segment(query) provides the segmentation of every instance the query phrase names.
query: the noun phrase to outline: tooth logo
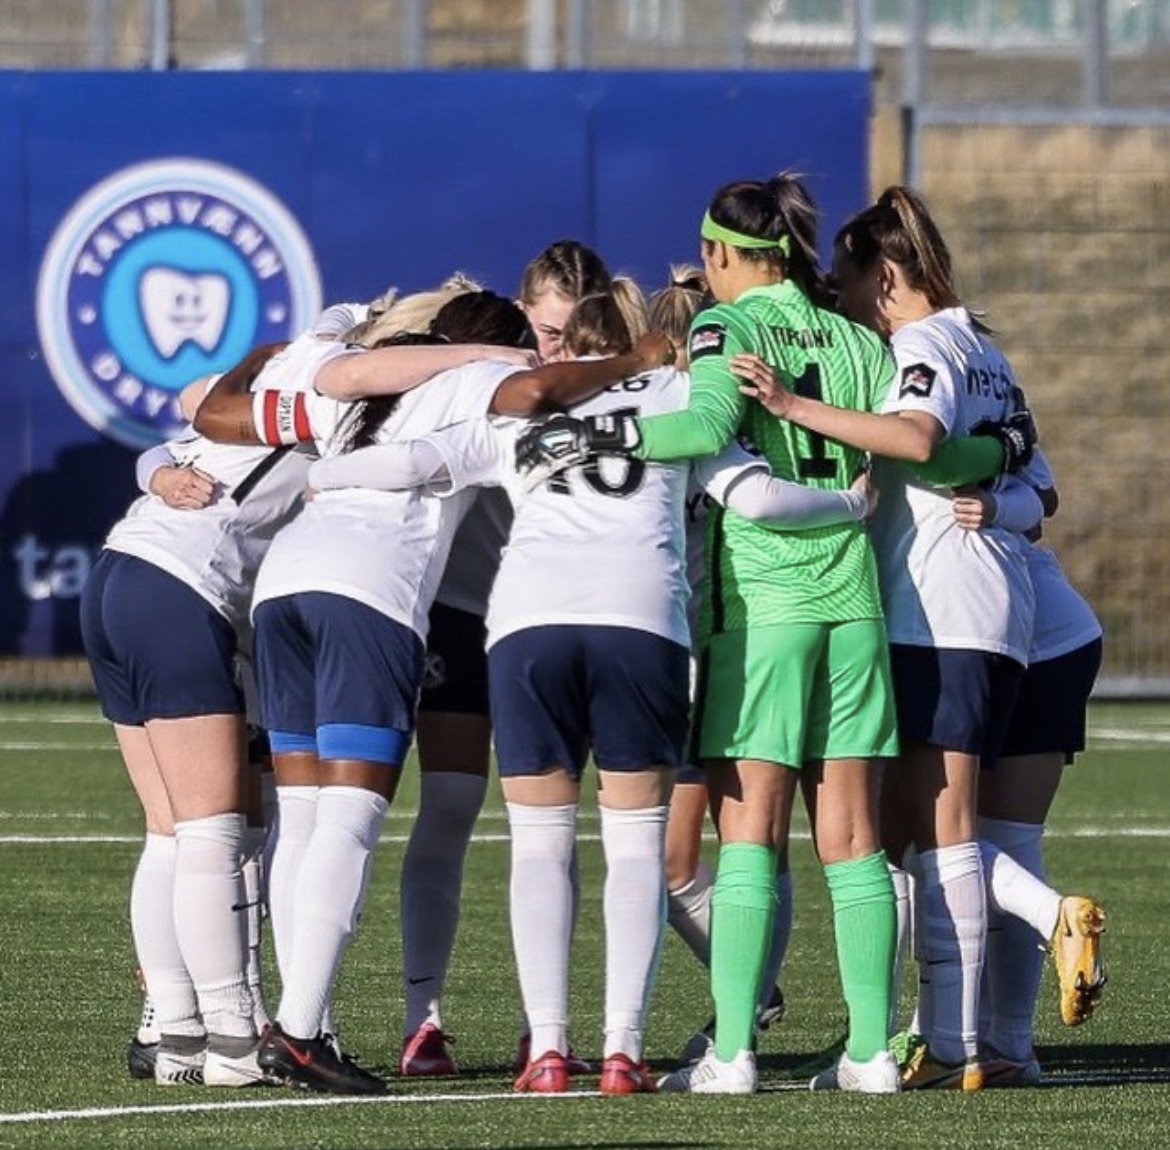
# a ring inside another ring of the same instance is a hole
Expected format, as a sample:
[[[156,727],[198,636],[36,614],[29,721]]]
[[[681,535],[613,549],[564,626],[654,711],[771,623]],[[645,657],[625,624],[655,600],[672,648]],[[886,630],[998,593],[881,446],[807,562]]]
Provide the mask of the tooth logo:
[[[230,283],[225,277],[213,274],[194,276],[169,268],[159,267],[146,271],[140,280],[139,296],[140,308],[147,330],[156,349],[164,359],[170,360],[184,343],[192,341],[208,353],[214,354],[224,330],[230,303]]]
[[[176,396],[189,381],[233,365],[255,344],[288,339],[309,324],[321,307],[320,281],[311,248],[296,220],[272,193],[238,171],[203,160],[176,158],[149,162],[121,170],[85,192],[59,224],[43,256],[37,287],[37,324],[46,362],[58,388],[85,422],[120,442],[140,448],[173,436],[182,427]]]

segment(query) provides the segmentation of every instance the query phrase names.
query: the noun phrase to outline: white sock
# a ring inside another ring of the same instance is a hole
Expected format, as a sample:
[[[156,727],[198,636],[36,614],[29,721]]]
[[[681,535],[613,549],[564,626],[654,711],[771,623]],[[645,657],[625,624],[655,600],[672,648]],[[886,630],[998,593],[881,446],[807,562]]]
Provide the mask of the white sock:
[[[199,1016],[195,990],[185,964],[175,928],[174,897],[176,842],[175,837],[147,832],[132,883],[130,901],[131,925],[137,957],[155,1013],[158,1030],[175,1035],[197,1036],[205,1032]]]
[[[980,982],[984,962],[987,926],[987,904],[980,850],[977,841],[921,852],[920,859],[923,881],[923,951],[930,979],[933,1003],[933,1018],[927,1038],[936,1057],[951,1064],[976,1057]]]
[[[314,830],[305,850],[296,890],[296,922],[291,959],[277,1016],[282,1028],[295,1037],[312,1038],[323,1029],[326,1009],[345,947],[354,932],[360,914],[372,859],[388,805],[387,799],[362,787],[326,786],[319,789]]]
[[[785,959],[791,935],[794,911],[794,890],[791,872],[787,870],[777,871],[775,880],[776,900],[772,937],[768,958],[761,975],[760,1008],[766,1007],[779,980],[779,974]]]
[[[995,909],[1019,919],[1031,927],[1036,936],[1033,941],[1038,945],[1045,944],[1051,939],[1059,919],[1061,895],[1044,882],[1040,845],[1043,829],[1040,825],[981,819],[979,823],[981,838],[980,844],[990,903]]]
[[[244,820],[243,814],[228,813],[175,823],[176,853],[174,916],[179,943],[194,986],[204,1024],[209,1034],[242,1037],[254,1036],[253,1005],[247,977],[247,938],[244,885],[240,865]]]
[[[1007,912],[990,916],[999,919],[997,931],[989,929],[987,959],[987,1021],[980,1034],[999,1053],[1018,1062],[1033,1057],[1033,1025],[1046,957],[1040,946],[1051,937],[1059,911],[1060,896],[1043,884],[1042,825],[983,819],[978,824],[983,845],[993,845],[995,852],[989,867],[988,854],[984,854],[985,870],[1000,871],[1004,857],[1010,857],[1050,898],[1033,891],[1034,917],[1028,921]],[[994,904],[999,902],[994,884],[989,881]]]
[[[666,805],[636,810],[600,809],[602,844],[607,867],[603,898],[605,933],[605,1028],[604,1056],[622,1053],[638,1064],[641,1060],[644,1017],[656,974],[666,915],[666,897],[664,873],[664,840],[668,809]]]
[[[705,968],[710,968],[710,904],[715,874],[706,863],[700,861],[692,878],[682,886],[667,892],[667,921],[670,926]]]
[[[262,924],[264,919],[262,859],[266,835],[265,827],[247,826],[244,832],[241,864],[246,905],[247,933],[247,979],[253,999],[253,1018],[258,1033],[271,1022],[263,996]]]
[[[894,889],[897,930],[894,958],[891,980],[890,1009],[888,1028],[891,1035],[897,1034],[901,1028],[899,1024],[901,991],[905,973],[906,961],[911,952],[912,938],[913,876],[909,871],[888,862]]]
[[[408,1037],[428,1022],[442,1029],[441,996],[459,922],[464,861],[469,841],[486,793],[486,777],[456,772],[422,772],[419,809],[403,862],[400,885],[400,905],[405,1003],[404,1032]]]
[[[577,804],[547,807],[507,803],[511,836],[510,919],[518,976],[531,1039],[531,1057],[536,1058],[551,1050],[567,1053],[568,974],[572,932],[574,895],[571,874],[575,840]]]
[[[276,788],[277,806],[267,885],[269,914],[278,969],[283,977],[289,969],[296,926],[296,889],[305,850],[315,826],[318,792],[317,786],[282,786]]]

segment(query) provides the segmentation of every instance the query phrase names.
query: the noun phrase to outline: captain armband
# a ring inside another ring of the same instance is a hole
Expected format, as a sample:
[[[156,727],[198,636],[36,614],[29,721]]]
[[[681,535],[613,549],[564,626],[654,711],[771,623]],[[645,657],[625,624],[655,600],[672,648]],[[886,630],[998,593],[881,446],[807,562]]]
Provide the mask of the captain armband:
[[[268,390],[255,393],[252,402],[254,426],[260,441],[269,446],[276,447],[311,441],[313,437],[306,405],[306,392]]]

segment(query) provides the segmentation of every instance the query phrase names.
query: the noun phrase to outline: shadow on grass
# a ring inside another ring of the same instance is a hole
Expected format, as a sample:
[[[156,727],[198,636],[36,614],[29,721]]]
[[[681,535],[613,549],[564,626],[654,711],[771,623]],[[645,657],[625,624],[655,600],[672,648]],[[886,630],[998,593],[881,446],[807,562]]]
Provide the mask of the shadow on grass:
[[[1036,1049],[1048,1085],[1081,1084],[1170,1083],[1170,1043],[1155,1044],[1106,1044],[1042,1046]]]

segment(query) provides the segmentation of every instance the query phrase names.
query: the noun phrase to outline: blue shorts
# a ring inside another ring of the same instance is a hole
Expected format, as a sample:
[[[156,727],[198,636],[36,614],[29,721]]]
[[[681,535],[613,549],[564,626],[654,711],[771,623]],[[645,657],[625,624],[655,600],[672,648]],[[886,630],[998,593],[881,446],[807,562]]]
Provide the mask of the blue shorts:
[[[1061,752],[1068,764],[1085,747],[1087,704],[1102,661],[1102,640],[1098,638],[1087,645],[1061,656],[1030,665],[1023,677],[1010,723],[1000,751],[1000,758]]]
[[[685,647],[648,632],[613,626],[560,625],[530,628],[513,633],[494,645],[489,653],[491,714],[500,773],[505,777],[537,774],[561,766],[579,778],[591,749],[598,767],[608,770],[642,770],[661,763],[675,768],[680,763],[688,724],[688,652]]]
[[[429,627],[419,711],[467,714],[489,716],[486,628],[483,616],[435,602],[429,612]]]
[[[235,675],[236,635],[230,623],[188,585],[149,562],[124,553],[104,549],[83,588],[80,615],[81,633],[104,717],[116,723],[137,727],[153,719],[172,719],[214,714],[243,714],[245,701]]]
[[[323,759],[352,759],[400,766],[409,748],[423,663],[423,644],[412,629],[355,600],[329,593],[309,592],[263,602],[255,611],[255,661],[263,722],[274,753],[301,751],[315,752]]]
[[[998,754],[1013,710],[1025,667],[1006,656],[975,650],[940,649],[892,643],[890,650],[899,735],[902,743],[920,743],[992,759]]]

